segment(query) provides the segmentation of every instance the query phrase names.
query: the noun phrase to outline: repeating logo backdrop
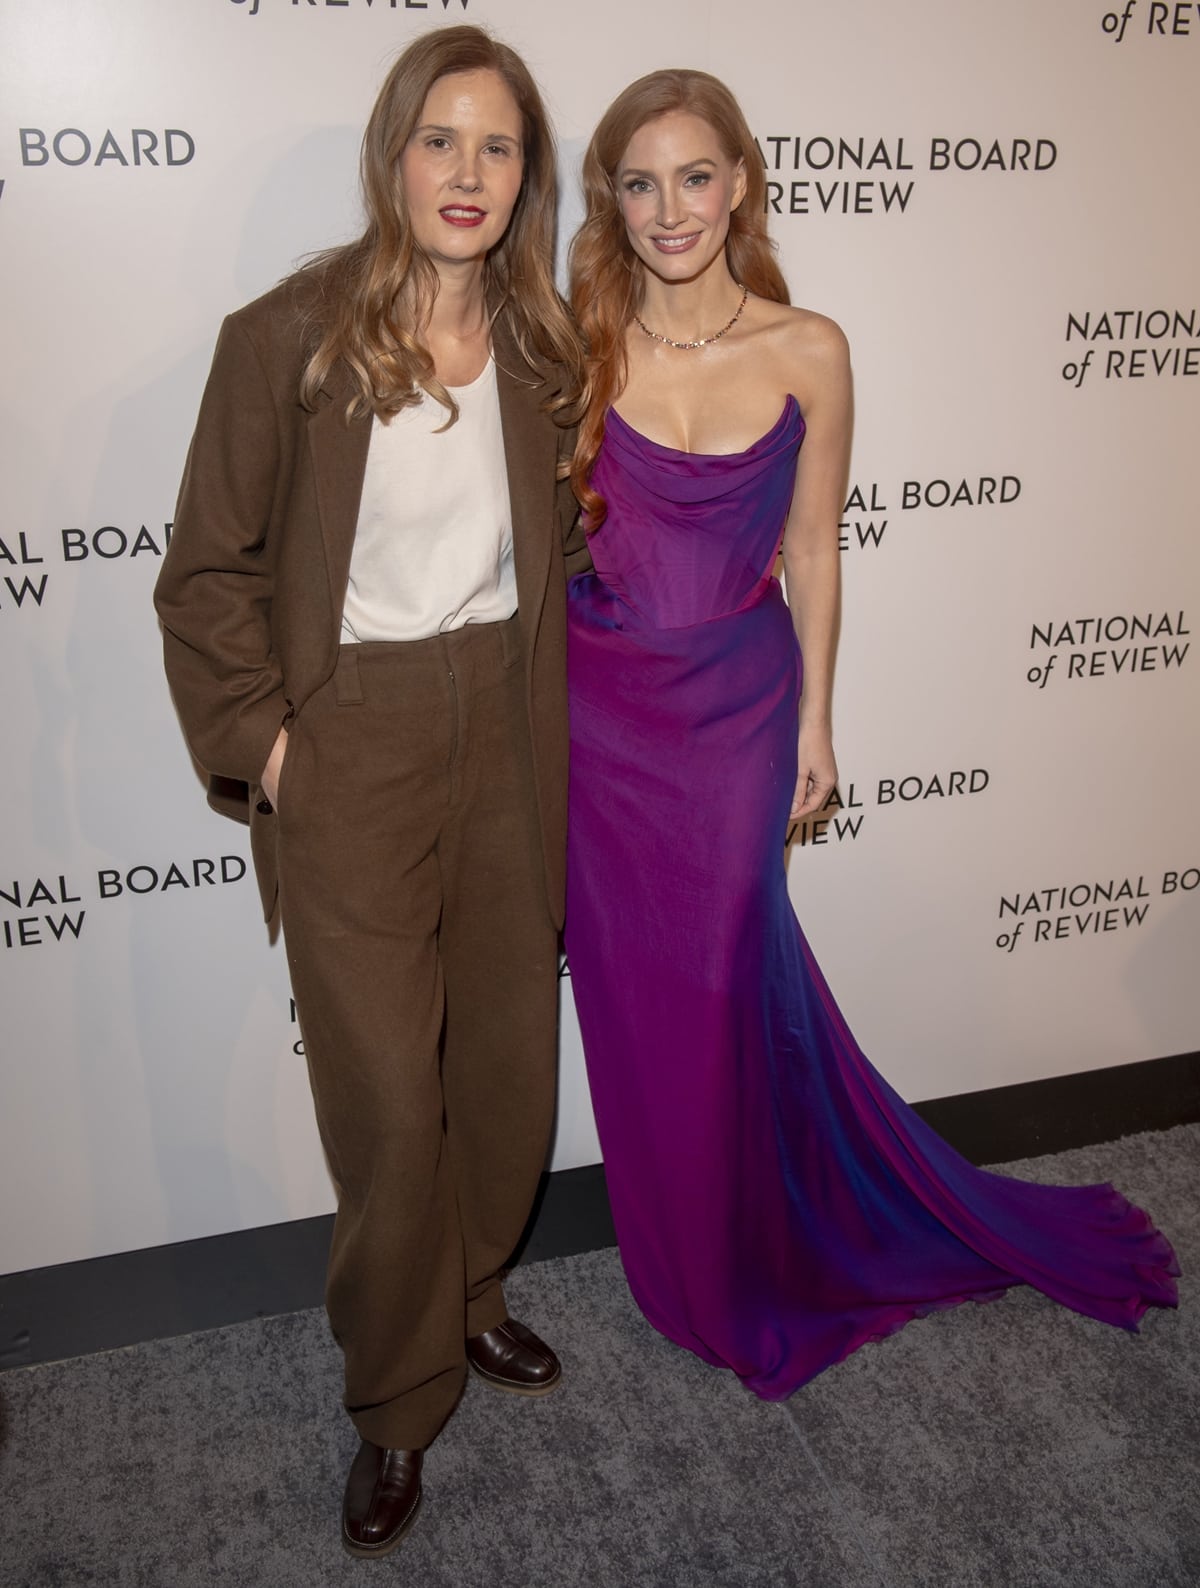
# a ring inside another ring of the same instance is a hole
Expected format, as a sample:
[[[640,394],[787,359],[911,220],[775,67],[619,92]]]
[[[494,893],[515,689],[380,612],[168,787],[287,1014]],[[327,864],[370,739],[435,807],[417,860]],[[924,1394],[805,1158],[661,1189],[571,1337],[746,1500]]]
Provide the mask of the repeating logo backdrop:
[[[854,347],[858,422],[841,539],[846,588],[836,704],[841,783],[826,809],[788,834],[788,878],[803,924],[864,1048],[907,1097],[936,1096],[1193,1049],[1200,1045],[1199,667],[1193,646],[1200,595],[1194,451],[1200,400],[1199,228],[1190,163],[1200,125],[1200,16],[1193,6],[1024,1],[983,11],[937,0],[831,3],[615,0],[592,15],[538,0],[133,0],[117,7],[5,4],[0,180],[6,343],[5,504],[0,522],[0,639],[5,699],[0,815],[0,959],[5,1017],[5,1105],[0,1118],[0,1272],[319,1213],[330,1206],[282,951],[260,927],[243,831],[209,812],[169,705],[149,595],[168,540],[179,472],[221,315],[269,287],[306,252],[355,233],[357,138],[389,59],[418,31],[465,19],[485,23],[524,52],[544,86],[562,136],[564,234],[578,218],[577,163],[595,119],[628,79],[656,65],[694,64],[723,74],[744,102],[767,173],[770,217],[795,299],[841,320]],[[556,1167],[598,1159],[567,976]]]

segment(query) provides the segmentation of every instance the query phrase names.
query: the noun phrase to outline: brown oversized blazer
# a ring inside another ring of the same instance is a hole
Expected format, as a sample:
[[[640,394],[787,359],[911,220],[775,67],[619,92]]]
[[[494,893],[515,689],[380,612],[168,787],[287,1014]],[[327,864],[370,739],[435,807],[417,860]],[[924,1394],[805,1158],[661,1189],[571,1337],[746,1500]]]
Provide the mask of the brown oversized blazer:
[[[335,672],[341,617],[371,431],[371,417],[344,418],[353,388],[343,365],[333,371],[312,413],[301,406],[297,393],[306,357],[306,312],[319,288],[313,278],[302,271],[229,317],[222,326],[185,468],[171,539],[155,589],[170,689],[191,751],[212,780],[209,797],[213,807],[250,822],[252,847],[265,914],[271,916],[277,892],[273,816],[257,784],[279,730]],[[568,738],[565,669],[565,577],[588,563],[570,491],[555,479],[558,460],[569,455],[573,439],[540,410],[551,374],[528,367],[498,319],[493,343],[513,521],[514,562],[525,656],[526,688],[549,909],[557,925],[563,916]]]

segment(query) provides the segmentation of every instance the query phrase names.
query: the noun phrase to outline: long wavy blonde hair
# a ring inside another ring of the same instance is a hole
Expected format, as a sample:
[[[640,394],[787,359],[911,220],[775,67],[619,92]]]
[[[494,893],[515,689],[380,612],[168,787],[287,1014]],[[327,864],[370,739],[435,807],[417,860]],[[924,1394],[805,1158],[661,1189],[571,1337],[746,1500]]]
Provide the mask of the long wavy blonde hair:
[[[457,405],[436,377],[433,360],[420,335],[439,289],[435,268],[414,238],[400,174],[400,157],[414,131],[431,87],[445,75],[481,70],[497,72],[512,93],[522,117],[524,174],[520,193],[506,235],[486,260],[484,287],[491,315],[506,326],[527,364],[561,367],[544,406],[557,411],[577,397],[584,373],[578,337],[553,282],[557,170],[554,138],[538,89],[520,56],[479,28],[464,25],[438,29],[416,40],[397,58],[380,91],[363,136],[359,174],[368,225],[358,241],[318,254],[304,268],[322,287],[309,321],[315,345],[301,379],[300,399],[309,409],[337,361],[347,364],[356,387],[346,417],[371,411],[385,421],[428,391],[447,407],[453,423]]]
[[[725,252],[732,276],[758,296],[785,304],[791,301],[766,228],[765,168],[745,118],[733,94],[718,78],[694,69],[670,69],[649,73],[626,88],[602,116],[582,161],[586,216],[570,248],[570,300],[586,346],[586,379],[582,419],[570,476],[574,492],[584,506],[588,530],[599,528],[606,511],[603,499],[591,486],[590,478],[603,437],[606,411],[622,392],[627,378],[625,333],[643,298],[645,272],[628,239],[615,175],[633,135],[648,122],[679,110],[701,117],[715,131],[726,158],[744,161],[747,181],[745,197],[731,217]]]

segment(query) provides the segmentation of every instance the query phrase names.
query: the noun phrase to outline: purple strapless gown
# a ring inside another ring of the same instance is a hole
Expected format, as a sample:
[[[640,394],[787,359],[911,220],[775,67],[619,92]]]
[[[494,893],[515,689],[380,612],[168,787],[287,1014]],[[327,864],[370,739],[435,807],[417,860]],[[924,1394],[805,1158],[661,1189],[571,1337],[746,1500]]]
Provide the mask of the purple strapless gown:
[[[571,757],[567,951],[621,1257],[634,1298],[651,1323],[670,1339],[736,1374],[762,1398],[783,1398],[823,1369],[926,1312],[1027,1282],[1077,1311],[1132,1330],[1149,1305],[1175,1305],[1178,1267],[1167,1239],[1110,1185],[1057,1189],[988,1173],[969,1165],[913,1113],[866,1061],[836,1006],[791,909],[782,858],[796,771],[796,724],[801,662],[788,610],[773,574],[805,424],[792,397],[774,427],[742,454],[692,455],[649,441],[612,411],[594,477],[609,514],[590,544],[596,570],[569,585]]]

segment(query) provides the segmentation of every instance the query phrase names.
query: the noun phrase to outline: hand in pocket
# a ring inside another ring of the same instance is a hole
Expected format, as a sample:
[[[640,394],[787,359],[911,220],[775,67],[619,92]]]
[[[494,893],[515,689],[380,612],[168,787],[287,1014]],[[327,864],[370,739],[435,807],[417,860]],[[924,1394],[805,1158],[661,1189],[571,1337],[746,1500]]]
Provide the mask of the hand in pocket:
[[[280,774],[287,748],[288,734],[286,727],[281,726],[261,776],[261,786],[271,805],[277,808],[277,800]]]

